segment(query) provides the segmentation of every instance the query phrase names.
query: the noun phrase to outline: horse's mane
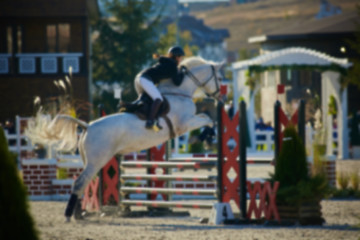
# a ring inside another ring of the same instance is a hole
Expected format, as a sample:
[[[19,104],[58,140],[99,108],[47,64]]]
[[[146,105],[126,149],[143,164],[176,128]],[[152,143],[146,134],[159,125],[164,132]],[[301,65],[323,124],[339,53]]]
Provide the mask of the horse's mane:
[[[180,64],[180,66],[184,66],[190,69],[201,65],[207,64],[211,64],[211,62],[207,61],[204,59],[200,57],[191,57],[184,59]]]

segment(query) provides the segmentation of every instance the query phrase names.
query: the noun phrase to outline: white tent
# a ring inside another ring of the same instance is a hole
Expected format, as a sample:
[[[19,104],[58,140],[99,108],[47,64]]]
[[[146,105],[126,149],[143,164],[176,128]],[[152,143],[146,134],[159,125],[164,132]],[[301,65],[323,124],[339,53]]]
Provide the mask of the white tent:
[[[347,88],[341,90],[339,81],[340,77],[340,72],[344,71],[352,65],[347,59],[343,59],[335,58],[320,52],[305,48],[293,47],[267,53],[259,56],[252,59],[233,63],[232,68],[233,74],[234,106],[236,107],[241,96],[247,102],[248,110],[248,118],[251,140],[251,145],[254,150],[254,141],[255,143],[254,97],[251,93],[251,89],[246,85],[246,73],[248,70],[262,72],[284,68],[317,69],[322,71],[322,88],[321,92],[322,98],[322,102],[323,122],[326,124],[328,132],[332,132],[332,128],[331,117],[327,115],[328,109],[328,100],[331,95],[334,96],[339,107],[337,116],[338,128],[338,158],[348,158],[348,148],[349,142],[347,122]],[[331,139],[329,136],[327,145],[331,146]],[[328,146],[327,154],[331,154],[331,148]]]

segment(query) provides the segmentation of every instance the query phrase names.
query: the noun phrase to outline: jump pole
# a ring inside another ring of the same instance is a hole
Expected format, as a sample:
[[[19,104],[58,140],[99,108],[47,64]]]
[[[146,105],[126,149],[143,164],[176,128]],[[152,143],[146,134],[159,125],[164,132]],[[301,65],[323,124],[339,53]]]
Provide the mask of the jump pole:
[[[239,176],[239,187],[236,194],[239,194],[239,201],[238,205],[240,209],[241,213],[241,219],[243,220],[247,219],[247,200],[246,165],[247,162],[246,157],[246,140],[247,126],[246,103],[243,101],[241,101],[239,106],[240,112],[238,127],[239,127],[239,142],[235,143],[239,146],[238,150],[239,162],[239,172],[237,173]],[[223,138],[224,132],[224,124],[222,120],[223,116],[222,114],[227,114],[223,110],[224,106],[222,102],[218,102],[217,110],[218,120],[218,157],[217,161],[218,173],[218,183],[217,187],[218,197],[218,202],[224,202],[223,190],[224,192],[228,191],[228,186],[224,186],[223,176],[225,177],[223,173],[224,153],[223,146],[227,144],[223,142],[227,140]]]
[[[242,101],[241,100],[239,110],[240,108],[240,117],[239,122],[240,120],[239,127],[240,125],[239,132],[240,136],[239,137],[240,142],[239,153],[239,159],[240,157],[239,166],[240,194],[240,205],[241,217],[243,220],[247,219],[247,194],[246,183],[247,179],[246,172],[247,174],[246,165],[247,161],[246,158],[247,158],[246,154],[247,152],[246,147],[247,143],[246,142],[247,124],[246,117],[247,119],[246,110],[246,105],[244,101]]]
[[[217,145],[218,149],[217,164],[217,170],[218,174],[217,179],[218,202],[221,203],[223,198],[222,190],[223,188],[223,173],[222,175],[223,148],[222,143],[223,145],[223,132],[222,113],[224,105],[223,102],[219,101],[217,107],[217,119],[218,121],[217,126],[218,134]]]
[[[279,145],[280,138],[281,124],[280,126],[279,114],[281,106],[281,103],[277,100],[274,106],[274,138],[275,152],[274,150],[275,157],[275,161],[274,163],[275,165],[279,156],[280,150],[280,143]]]

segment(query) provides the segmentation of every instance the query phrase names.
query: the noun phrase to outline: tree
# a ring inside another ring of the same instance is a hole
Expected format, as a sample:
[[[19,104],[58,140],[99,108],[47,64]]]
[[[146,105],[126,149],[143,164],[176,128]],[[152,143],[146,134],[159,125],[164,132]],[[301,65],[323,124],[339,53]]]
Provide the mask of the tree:
[[[168,25],[166,34],[162,35],[159,40],[158,47],[158,53],[163,54],[167,52],[170,47],[176,45],[176,24],[173,23]],[[194,46],[189,45],[192,40],[191,32],[189,31],[184,31],[180,33],[178,45],[182,47],[183,47],[185,54],[187,57],[191,56],[196,55],[199,49],[198,46],[192,45]]]
[[[128,101],[134,100],[136,96],[133,83],[135,77],[150,60],[153,52],[157,45],[155,40],[156,34],[156,27],[159,21],[159,16],[153,17],[152,0],[146,0],[141,1],[133,0],[129,0],[125,1],[117,0],[103,0],[107,12],[112,17],[99,19],[93,28],[96,33],[98,33],[93,45],[93,75],[94,83],[106,83],[108,84],[119,83],[123,90],[122,95],[123,100]],[[107,102],[103,102],[102,95],[94,96],[94,107],[101,103],[110,107],[109,111],[116,111],[117,99],[108,99]]]

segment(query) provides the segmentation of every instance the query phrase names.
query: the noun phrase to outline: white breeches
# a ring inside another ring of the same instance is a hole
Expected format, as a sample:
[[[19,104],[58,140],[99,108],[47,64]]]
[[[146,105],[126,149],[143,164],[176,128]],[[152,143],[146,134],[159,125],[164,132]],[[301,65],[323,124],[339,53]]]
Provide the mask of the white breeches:
[[[135,88],[138,94],[139,95],[145,92],[154,100],[157,99],[161,99],[159,100],[163,101],[163,99],[159,91],[153,82],[144,77],[140,76],[137,76],[135,80]]]

